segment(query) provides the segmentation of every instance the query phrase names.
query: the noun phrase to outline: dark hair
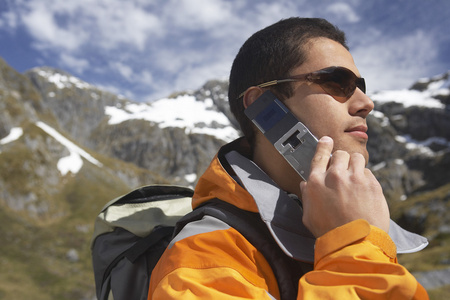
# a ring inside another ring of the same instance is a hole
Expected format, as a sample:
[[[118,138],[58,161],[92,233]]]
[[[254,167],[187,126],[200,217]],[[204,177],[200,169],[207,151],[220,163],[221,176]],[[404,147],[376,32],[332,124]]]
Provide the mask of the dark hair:
[[[323,37],[336,41],[348,49],[344,32],[324,19],[316,18],[290,18],[282,20],[255,33],[241,47],[233,63],[230,74],[228,95],[231,110],[240,125],[242,131],[252,145],[254,141],[254,128],[251,122],[244,114],[243,96],[238,99],[239,94],[243,92],[248,88],[272,80],[288,77],[293,69],[298,67],[306,61],[308,52],[305,46],[310,39]],[[271,87],[272,92],[282,100],[290,97],[293,92],[291,84],[282,84]]]

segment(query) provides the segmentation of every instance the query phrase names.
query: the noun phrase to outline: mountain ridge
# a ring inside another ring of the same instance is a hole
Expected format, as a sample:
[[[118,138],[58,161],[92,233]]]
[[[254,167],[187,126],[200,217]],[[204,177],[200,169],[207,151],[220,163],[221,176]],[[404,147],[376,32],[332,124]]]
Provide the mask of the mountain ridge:
[[[92,270],[90,266],[89,241],[95,216],[107,201],[139,186],[155,183],[187,185],[194,186],[198,178],[205,170],[221,145],[239,136],[238,127],[228,108],[226,93],[228,86],[226,81],[212,80],[196,91],[180,92],[151,103],[140,103],[102,90],[63,71],[45,67],[34,68],[21,75],[0,59],[0,214],[5,217],[0,223],[0,231],[9,243],[0,248],[0,268],[5,270],[0,276],[0,297],[28,298],[43,299],[90,299],[94,298]],[[379,91],[370,95],[376,104],[376,110],[368,116],[370,167],[381,183],[396,221],[406,228],[425,235],[430,239],[430,247],[424,253],[434,253],[433,257],[420,256],[424,263],[417,265],[408,255],[400,258],[415,271],[427,271],[450,266],[450,231],[446,226],[450,217],[441,213],[450,208],[450,162],[449,103],[450,85],[448,72],[429,79],[421,79],[407,91]],[[72,274],[67,279],[64,274]]]

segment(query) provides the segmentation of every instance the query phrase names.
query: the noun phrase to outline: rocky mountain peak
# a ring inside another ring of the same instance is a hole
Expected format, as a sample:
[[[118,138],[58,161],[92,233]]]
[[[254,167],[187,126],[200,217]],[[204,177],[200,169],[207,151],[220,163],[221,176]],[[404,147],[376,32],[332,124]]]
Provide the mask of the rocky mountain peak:
[[[36,289],[45,293],[40,287],[55,284],[46,280],[53,278],[64,281],[62,292],[54,297],[63,298],[68,294],[76,294],[75,299],[93,298],[92,275],[88,246],[94,217],[107,201],[141,185],[157,183],[171,183],[194,186],[198,178],[202,174],[221,145],[239,136],[238,126],[229,110],[227,96],[228,82],[213,79],[198,90],[178,93],[151,103],[136,102],[100,89],[63,71],[46,67],[34,68],[21,75],[0,59],[0,221],[1,234],[5,237],[5,246],[0,253],[9,263],[0,265],[6,273],[18,270],[25,270],[21,276]],[[375,110],[368,116],[370,167],[381,183],[394,216],[404,227],[424,233],[433,242],[448,241],[449,214],[440,214],[438,220],[432,216],[449,210],[450,182],[450,147],[449,72],[428,79],[421,79],[408,90],[375,92],[371,96],[375,103]],[[66,281],[62,274],[55,277],[54,272],[72,275]],[[442,261],[450,261],[448,253],[442,253]],[[35,266],[43,276],[33,276]],[[428,268],[434,268],[433,262],[426,262]],[[0,284],[0,296],[4,292]]]

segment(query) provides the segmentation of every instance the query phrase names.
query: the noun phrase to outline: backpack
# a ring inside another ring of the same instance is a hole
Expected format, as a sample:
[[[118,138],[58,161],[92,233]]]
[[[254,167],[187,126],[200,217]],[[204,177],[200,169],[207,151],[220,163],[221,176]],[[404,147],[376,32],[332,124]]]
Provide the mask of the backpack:
[[[303,274],[312,269],[311,265],[294,260],[284,254],[271,235],[259,214],[245,211],[218,199],[209,200],[203,205],[192,211],[191,202],[193,190],[185,187],[166,185],[153,185],[140,188],[107,203],[95,220],[95,228],[91,245],[97,300],[147,299],[151,273],[162,254],[172,239],[187,223],[202,219],[204,215],[212,216],[223,221],[240,232],[250,243],[262,253],[272,268],[278,283],[282,299],[296,299],[298,280]]]

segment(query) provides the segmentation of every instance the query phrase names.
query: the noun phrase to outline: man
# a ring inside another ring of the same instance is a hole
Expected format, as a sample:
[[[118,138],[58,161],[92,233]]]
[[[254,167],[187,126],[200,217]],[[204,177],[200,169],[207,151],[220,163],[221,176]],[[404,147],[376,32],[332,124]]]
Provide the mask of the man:
[[[366,118],[375,105],[365,94],[365,86],[346,44],[344,33],[323,19],[290,18],[274,24],[256,33],[245,42],[234,61],[230,75],[229,98],[231,109],[240,124],[245,137],[223,147],[199,181],[193,199],[194,208],[216,197],[243,210],[260,214],[273,238],[292,263],[296,286],[294,299],[387,299],[428,299],[425,290],[405,268],[397,263],[396,246],[387,233],[394,230],[407,241],[411,236],[415,243],[406,247],[419,248],[426,244],[420,237],[409,235],[390,222],[388,208],[379,183],[365,166],[368,160]],[[277,282],[275,272],[261,252],[236,230],[221,221],[208,217],[188,225],[175,238],[152,273],[148,299],[280,299],[282,282]],[[244,110],[266,91],[270,90],[320,139],[312,162],[310,177],[306,183],[301,178],[244,114]],[[321,79],[306,80],[304,75],[312,73],[316,76],[321,69]],[[292,81],[273,81],[288,78]]]

